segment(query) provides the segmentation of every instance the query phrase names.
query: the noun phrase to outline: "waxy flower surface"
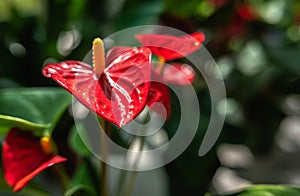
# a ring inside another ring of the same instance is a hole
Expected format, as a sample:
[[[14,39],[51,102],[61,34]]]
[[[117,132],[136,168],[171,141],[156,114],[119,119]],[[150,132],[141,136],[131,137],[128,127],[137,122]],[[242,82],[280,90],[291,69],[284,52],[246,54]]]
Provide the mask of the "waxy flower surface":
[[[188,85],[193,81],[195,77],[195,73],[192,68],[188,65],[176,62],[169,65],[165,67],[165,62],[168,61],[184,57],[199,49],[202,43],[205,39],[204,34],[200,32],[196,32],[189,35],[179,36],[175,36],[160,34],[140,34],[136,35],[136,39],[140,42],[145,46],[151,49],[151,50],[158,58],[158,65],[153,68],[156,73],[161,76],[163,81],[179,85]],[[172,66],[172,68],[169,67]]]
[[[175,62],[173,62],[168,65],[165,64],[165,62],[186,56],[200,48],[202,43],[205,39],[204,34],[200,32],[196,32],[189,35],[180,36],[176,36],[161,34],[140,34],[136,35],[136,39],[143,44],[143,46],[150,48],[153,53],[158,57],[158,61],[157,65],[152,67],[152,77],[156,82],[151,82],[151,89],[148,100],[148,105],[151,105],[152,103],[159,102],[163,104],[166,110],[167,114],[167,119],[170,115],[171,110],[170,103],[170,94],[167,86],[162,83],[166,82],[178,85],[188,85],[192,83],[194,79],[196,74],[192,67],[186,64]],[[162,116],[163,112],[160,107],[153,107],[152,109]]]
[[[167,119],[169,118],[171,113],[170,96],[169,90],[167,86],[161,80],[160,76],[158,75],[154,72],[152,72],[152,76],[151,87],[149,93],[147,104],[148,106],[160,116]],[[154,104],[154,103],[158,103],[162,104],[163,107],[162,107],[159,105]],[[165,111],[162,110],[164,110],[165,108]]]
[[[167,119],[170,115],[171,106],[170,105],[170,94],[168,88],[161,79],[161,78],[155,71],[152,66],[151,79],[151,81],[148,98],[147,99],[147,106],[148,106],[159,115],[163,118],[166,117]],[[124,52],[125,51],[130,49],[130,47],[120,46],[116,47],[114,47],[110,52],[114,54],[114,55],[118,55]],[[162,111],[162,107],[158,105],[153,105],[153,103],[158,103],[162,104],[166,111],[166,115],[165,116],[164,111]],[[112,57],[114,56],[109,55]]]
[[[96,40],[94,43],[94,67],[79,61],[66,61],[55,64],[48,64],[43,69],[43,73],[46,77],[50,77],[63,87],[70,92],[83,104],[91,110],[103,118],[115,124],[120,127],[126,124],[135,118],[144,108],[147,102],[148,93],[150,88],[151,66],[151,57],[152,53],[147,47],[133,48],[129,48],[117,47],[110,50],[104,59],[104,50],[102,41]]]
[[[165,59],[166,61],[184,57],[193,52],[197,50],[201,47],[201,43],[205,40],[205,37],[203,33],[199,32],[196,32],[189,35],[177,36],[168,35],[162,34],[140,34],[136,35],[136,39],[140,42],[145,46],[149,47],[153,53],[157,56]]]
[[[156,74],[161,76],[162,80],[167,83],[179,85],[188,85],[192,83],[194,81],[196,74],[192,67],[186,64],[178,63],[176,62],[171,64],[167,66],[164,66],[162,72],[159,68],[155,68],[153,69]]]
[[[34,136],[31,132],[22,130],[17,128],[12,128],[8,133],[4,142],[2,155],[3,163],[4,175],[5,179],[10,186],[13,186],[14,191],[18,191],[22,189],[31,179],[45,169],[55,164],[60,163],[66,161],[66,158],[60,157],[62,156],[55,155],[51,149],[50,142],[48,137],[40,138]]]

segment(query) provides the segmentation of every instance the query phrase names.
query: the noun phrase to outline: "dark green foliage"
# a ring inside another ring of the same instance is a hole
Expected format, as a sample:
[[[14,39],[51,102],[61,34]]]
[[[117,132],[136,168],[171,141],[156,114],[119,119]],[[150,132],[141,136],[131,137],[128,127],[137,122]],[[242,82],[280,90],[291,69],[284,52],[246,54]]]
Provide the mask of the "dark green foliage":
[[[200,127],[191,145],[174,161],[166,165],[169,182],[170,195],[201,195],[208,191],[215,171],[220,165],[216,153],[219,145],[225,143],[245,144],[257,155],[267,154],[274,146],[274,138],[283,119],[289,115],[282,108],[283,101],[291,95],[300,93],[300,2],[295,0],[285,1],[260,1],[256,0],[242,1],[232,0],[223,5],[213,6],[209,0],[144,0],[105,0],[95,1],[68,0],[20,1],[0,0],[0,88],[0,125],[0,136],[3,137],[10,127],[17,125],[23,128],[35,131],[52,131],[54,125],[71,100],[70,95],[63,90],[40,88],[33,89],[27,94],[27,87],[57,86],[53,81],[42,76],[41,71],[44,64],[68,59],[82,60],[90,49],[92,40],[96,37],[105,37],[119,30],[138,25],[160,24],[180,29],[188,33],[200,30],[206,34],[205,46],[215,59],[220,68],[224,70],[220,63],[222,59],[227,59],[227,72],[223,72],[227,95],[239,106],[233,113],[241,115],[232,121],[232,114],[228,115],[218,142],[206,156],[198,158],[198,151],[210,118],[210,96],[204,81],[200,75],[195,85],[201,108]],[[69,132],[71,120],[65,125],[58,125],[64,129],[62,134],[56,134],[56,140],[66,145],[66,135],[70,134],[69,144],[74,152],[70,153],[68,147],[66,148],[70,156],[76,156],[76,163],[71,164],[70,175],[74,175],[75,187],[69,190],[67,195],[95,194],[90,187],[98,183],[93,173],[94,168],[89,167],[90,161],[85,160],[89,153],[75,131]],[[300,195],[298,188],[283,186],[263,186],[251,187],[230,196],[262,196],[266,195],[287,196]],[[174,113],[170,121],[165,124],[169,137],[173,136],[177,126],[175,118],[181,113],[174,98],[172,108]],[[76,40],[74,44],[64,51],[59,51],[58,42],[65,34]],[[239,6],[248,3],[256,12],[250,19],[239,13]],[[272,14],[269,9],[272,2],[278,10]],[[113,130],[112,137],[121,140],[117,130]],[[11,116],[27,120],[10,119]],[[0,190],[4,183],[0,177]],[[21,87],[20,89],[3,89]],[[119,141],[125,147],[124,141]],[[86,182],[83,178],[90,178]]]

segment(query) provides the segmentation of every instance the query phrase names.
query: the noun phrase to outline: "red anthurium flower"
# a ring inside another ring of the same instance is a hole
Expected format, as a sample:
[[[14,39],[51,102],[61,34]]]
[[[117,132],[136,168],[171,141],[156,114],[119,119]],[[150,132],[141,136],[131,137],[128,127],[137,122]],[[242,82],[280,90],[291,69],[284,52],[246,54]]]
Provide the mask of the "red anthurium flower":
[[[140,42],[146,47],[149,47],[152,52],[158,57],[158,62],[156,67],[153,67],[153,77],[160,78],[161,81],[175,84],[180,85],[188,85],[192,83],[196,75],[192,67],[188,65],[180,63],[172,63],[169,65],[165,65],[165,61],[181,58],[199,49],[202,43],[205,39],[204,34],[200,32],[196,32],[189,35],[179,36],[175,36],[159,34],[140,34],[136,35],[136,39]],[[164,84],[157,82],[152,82],[151,85],[152,85],[149,97],[148,103],[150,104],[153,102],[158,102],[162,103],[165,107],[167,111],[167,118],[170,114],[170,100],[168,88]],[[153,108],[158,114],[162,114],[159,108]]]
[[[205,40],[205,37],[203,33],[199,32],[196,32],[189,35],[180,36],[180,37],[168,35],[160,34],[140,34],[136,35],[136,39],[140,42],[145,46],[149,47],[154,54],[159,57],[162,58],[167,61],[167,60],[171,60],[184,57],[193,52],[197,50],[201,47],[201,43]]]
[[[14,188],[14,191],[18,191],[22,189],[32,178],[45,169],[55,164],[66,161],[66,158],[53,154],[50,144],[49,137],[43,137],[42,139],[35,136],[30,132],[26,131],[16,128],[12,128],[9,132],[4,143],[3,148],[2,156],[3,162],[4,175],[6,180],[8,184]]]
[[[257,14],[255,10],[251,5],[247,4],[243,4],[238,6],[237,11],[238,15],[243,19],[249,21],[255,21],[253,20],[257,19]]]
[[[144,34],[136,35],[137,40],[141,42],[145,46],[149,47],[154,54],[158,56],[159,60],[157,67],[155,68],[155,72],[161,75],[163,81],[179,85],[188,85],[194,80],[195,74],[194,70],[186,64],[175,63],[171,66],[177,70],[170,68],[170,65],[165,66],[165,62],[169,60],[173,60],[179,58],[181,58],[197,50],[201,47],[201,43],[205,40],[204,34],[200,32],[196,32],[191,34],[178,37],[169,35],[151,34]]]
[[[176,63],[171,63],[170,65],[164,66],[163,71],[160,73],[160,71],[159,67],[155,67],[154,70],[155,73],[161,75],[162,80],[165,82],[173,84],[182,85],[188,85],[192,83],[193,82],[196,75],[196,74],[192,67],[186,64],[178,63],[174,62]]]
[[[151,87],[149,93],[147,104],[150,108],[163,118],[164,118],[168,119],[170,115],[171,111],[170,100],[170,95],[169,90],[167,86],[163,84],[159,75],[154,72],[152,72],[152,76]],[[166,111],[166,116],[165,113],[165,111],[162,111],[162,106],[160,106],[152,103],[159,103],[163,105]]]
[[[43,69],[43,73],[46,77],[50,77],[70,92],[83,104],[98,115],[120,127],[126,124],[135,118],[143,109],[147,102],[147,98],[150,86],[151,68],[151,51],[147,48],[143,47],[139,48],[134,48],[118,47],[114,48],[108,52],[106,58],[104,58],[104,50],[102,41],[99,38],[94,40],[93,51],[94,68],[89,65],[79,61],[68,61],[46,65]]]
[[[170,115],[171,106],[170,105],[170,96],[169,91],[167,86],[163,84],[164,82],[154,69],[152,69],[151,78],[152,78],[148,96],[147,101],[147,105],[154,111],[163,118],[166,117],[167,119]],[[110,58],[114,58],[114,56],[117,56],[125,51],[129,50],[131,48],[122,46],[118,46],[111,49],[108,55]],[[161,107],[158,105],[152,104],[155,103],[160,103],[165,107],[167,115],[165,117],[164,112]]]

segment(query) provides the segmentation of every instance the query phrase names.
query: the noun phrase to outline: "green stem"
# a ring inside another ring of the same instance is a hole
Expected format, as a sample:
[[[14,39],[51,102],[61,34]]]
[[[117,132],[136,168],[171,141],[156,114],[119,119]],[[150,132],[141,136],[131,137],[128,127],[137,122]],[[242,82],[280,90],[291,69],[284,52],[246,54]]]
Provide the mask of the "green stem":
[[[61,164],[56,164],[52,167],[54,172],[59,179],[62,188],[64,192],[68,190],[72,185],[72,183],[69,177],[63,164],[64,163],[59,163]],[[42,137],[40,143],[41,141],[42,148],[44,148],[45,152],[50,151],[52,154],[52,152],[57,153],[57,146],[55,142],[49,137],[51,136],[46,136],[47,140],[45,142]]]
[[[53,168],[60,181],[64,192],[68,190],[71,186],[72,184],[70,179],[66,171],[64,166],[61,164],[56,164],[58,165],[54,165]]]
[[[116,194],[114,195],[120,195],[122,191],[124,184],[123,186],[123,182],[125,182],[127,177],[128,171],[126,170],[122,170],[121,169],[120,174],[117,185],[116,190]]]
[[[101,187],[100,193],[101,191],[101,196],[108,196],[108,190],[107,175],[107,164],[103,161],[101,161],[101,174],[100,189]]]
[[[130,195],[132,192],[134,187],[135,179],[136,181],[136,176],[138,172],[134,171],[131,171],[132,175],[130,177],[127,189],[125,190],[127,184],[126,181],[130,172],[127,170],[121,170],[118,181],[116,189],[115,195],[123,195],[122,192],[126,191],[124,195]],[[145,142],[146,138],[143,136],[144,137],[139,137],[141,138],[141,142],[139,147],[139,151],[141,154],[141,151],[144,147]],[[133,170],[135,167],[136,169],[138,165],[140,160],[140,156],[137,156],[135,161],[134,162]],[[149,113],[148,115],[144,120],[144,124],[149,121],[150,117]],[[129,146],[131,146],[133,142],[136,139],[128,140]],[[136,130],[139,131],[147,131],[145,130]],[[125,159],[125,163],[126,165],[126,161]],[[147,128],[148,127],[144,128],[147,129]],[[138,138],[137,136],[136,138]]]
[[[130,196],[131,195],[134,188],[135,180],[136,182],[136,177],[138,173],[137,171],[131,171],[131,175],[129,181],[128,187],[127,190],[126,190],[124,195],[126,196]],[[143,150],[145,142],[145,136],[142,136],[140,141],[141,141],[139,148],[139,152],[140,152],[138,156],[137,155],[135,162],[134,160],[134,164],[133,169],[137,168],[140,162],[141,155],[141,151]]]
[[[105,164],[105,160],[107,160],[108,154],[108,145],[105,138],[106,136],[106,132],[107,134],[110,132],[110,128],[108,123],[103,119],[99,117],[99,121],[104,131],[100,130],[100,150],[103,161],[100,161],[101,166],[100,175],[100,189],[101,196],[108,196],[109,189],[108,184],[108,168],[106,162]]]
[[[136,181],[136,177],[138,172],[136,171],[131,171],[131,174],[127,190],[125,190],[125,194],[123,195],[128,196],[130,196],[133,191],[135,182]]]

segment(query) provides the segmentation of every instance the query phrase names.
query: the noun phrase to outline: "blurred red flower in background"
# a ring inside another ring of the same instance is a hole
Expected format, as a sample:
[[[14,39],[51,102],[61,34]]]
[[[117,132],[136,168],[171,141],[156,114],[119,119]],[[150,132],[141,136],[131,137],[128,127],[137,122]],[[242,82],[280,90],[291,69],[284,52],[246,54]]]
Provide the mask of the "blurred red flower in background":
[[[32,132],[26,131],[16,128],[12,128],[7,135],[3,145],[3,149],[2,156],[3,161],[4,175],[5,179],[10,186],[12,186],[15,192],[20,190],[35,176],[45,169],[55,164],[60,163],[66,161],[66,158],[56,155],[51,151],[49,144],[49,140],[45,141],[44,139],[49,137],[39,138],[32,134]]]

